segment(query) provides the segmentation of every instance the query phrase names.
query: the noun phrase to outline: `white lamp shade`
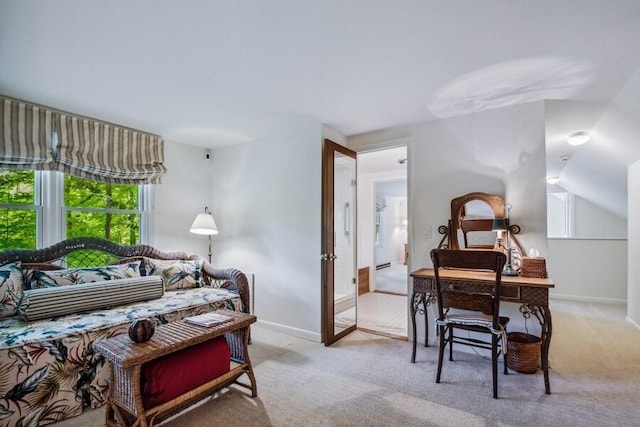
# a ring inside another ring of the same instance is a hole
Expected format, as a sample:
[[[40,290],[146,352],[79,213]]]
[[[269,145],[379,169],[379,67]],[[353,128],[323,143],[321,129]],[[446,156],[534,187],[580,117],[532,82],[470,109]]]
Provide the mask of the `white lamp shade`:
[[[190,232],[195,234],[208,235],[213,235],[218,234],[218,229],[214,219],[212,215],[208,213],[201,213],[197,215],[190,228]]]

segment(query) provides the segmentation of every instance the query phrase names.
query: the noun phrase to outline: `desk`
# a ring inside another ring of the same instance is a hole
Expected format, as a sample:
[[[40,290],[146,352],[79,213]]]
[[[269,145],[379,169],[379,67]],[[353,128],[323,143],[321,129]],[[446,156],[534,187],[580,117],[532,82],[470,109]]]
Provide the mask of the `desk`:
[[[541,325],[541,363],[544,376],[545,392],[550,395],[550,390],[548,370],[548,360],[549,348],[552,332],[552,321],[548,303],[549,289],[555,286],[550,278],[537,278],[514,276],[502,276],[501,285],[501,301],[520,303],[520,311],[525,319],[535,317]],[[416,314],[425,315],[425,347],[428,346],[428,327],[427,306],[437,302],[436,298],[434,272],[432,268],[425,268],[413,272],[409,275],[413,278],[413,288],[411,308],[411,317],[413,329],[413,348],[411,362],[415,364],[416,348]],[[495,278],[494,273],[468,270],[450,270],[442,269],[440,275],[442,285],[457,290],[478,290],[485,286]]]

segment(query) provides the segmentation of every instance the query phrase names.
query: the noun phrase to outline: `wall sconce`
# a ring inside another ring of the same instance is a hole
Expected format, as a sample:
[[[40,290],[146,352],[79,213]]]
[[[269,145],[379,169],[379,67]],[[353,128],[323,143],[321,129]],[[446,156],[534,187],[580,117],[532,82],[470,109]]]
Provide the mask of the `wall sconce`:
[[[213,217],[211,213],[208,209],[208,207],[205,207],[205,212],[197,215],[191,226],[189,231],[192,233],[202,235],[208,235],[208,252],[209,262],[210,264],[212,259],[211,240],[211,236],[219,233],[217,226]]]

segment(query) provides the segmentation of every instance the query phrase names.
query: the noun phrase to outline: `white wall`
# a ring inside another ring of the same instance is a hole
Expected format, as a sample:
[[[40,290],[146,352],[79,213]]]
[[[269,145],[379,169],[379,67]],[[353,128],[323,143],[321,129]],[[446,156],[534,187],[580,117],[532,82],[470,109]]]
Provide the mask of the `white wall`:
[[[150,244],[164,251],[184,251],[190,254],[197,254],[206,258],[208,254],[208,240],[206,236],[200,236],[190,233],[189,229],[197,214],[204,211],[204,207],[208,206],[217,221],[218,200],[208,190],[211,184],[212,160],[205,160],[205,149],[171,141],[165,141],[165,164],[167,171],[162,179],[162,183],[156,186],[155,207],[154,213],[155,223],[154,241]],[[214,261],[216,256],[216,240],[217,236],[213,236],[213,245]]]
[[[408,173],[409,221],[412,234],[409,238],[409,270],[430,266],[429,251],[437,246],[442,236],[437,233],[438,225],[446,225],[450,215],[450,200],[470,192],[478,191],[505,196],[507,202],[514,206],[511,212],[512,222],[522,226],[523,231],[519,238],[525,248],[536,247],[544,257],[547,253],[546,234],[546,200],[544,126],[544,103],[538,102],[417,125],[401,127],[350,137],[348,146],[357,151],[365,151],[373,147],[380,148],[381,141],[391,141],[406,137],[409,142],[408,149],[409,166]],[[418,337],[424,337],[424,325],[418,324]],[[424,229],[432,230],[431,237],[423,237]]]
[[[220,232],[216,237],[216,265],[236,268],[255,273],[255,313],[262,324],[284,332],[320,342],[321,322],[321,266],[319,257],[321,248],[321,168],[322,128],[318,122],[301,119],[292,122],[286,134],[275,135],[247,144],[214,150],[211,166],[213,177],[208,193],[215,205],[216,219]]]
[[[378,173],[374,173],[358,175],[357,186],[358,210],[358,268],[368,267],[375,268],[374,254],[375,226],[375,199],[374,194],[376,182],[385,182],[405,179],[405,176],[399,175],[395,172],[382,172]]]
[[[640,257],[640,160],[630,165],[628,169],[628,262],[627,311],[627,318],[640,328],[640,264],[638,261]]]
[[[575,238],[602,239],[627,239],[627,222],[623,219],[618,217],[596,205],[581,197],[575,195],[574,199],[575,205]]]
[[[556,287],[550,291],[550,295],[555,298],[583,301],[610,303],[624,303],[627,297],[627,241],[610,239],[549,239],[548,243],[549,253],[547,260],[547,269]]]

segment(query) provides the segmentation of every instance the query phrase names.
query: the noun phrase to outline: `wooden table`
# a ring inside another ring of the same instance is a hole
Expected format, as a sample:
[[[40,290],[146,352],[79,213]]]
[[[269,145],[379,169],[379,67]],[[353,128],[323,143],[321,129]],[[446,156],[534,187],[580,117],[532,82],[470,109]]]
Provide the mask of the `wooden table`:
[[[256,316],[220,309],[219,313],[232,317],[233,321],[228,321],[212,327],[203,327],[187,323],[181,320],[159,326],[150,340],[143,343],[133,343],[126,334],[95,342],[93,348],[111,362],[111,382],[106,411],[106,426],[126,426],[130,425],[146,427],[163,420],[207,396],[216,390],[235,383],[251,390],[252,398],[258,394],[255,378],[247,349],[249,334],[249,325],[256,321]],[[143,408],[140,377],[142,364],[163,356],[212,339],[224,335],[230,348],[232,365],[230,371],[190,391],[167,402],[151,408]],[[242,374],[247,374],[251,384],[240,383],[238,379]]]
[[[550,395],[550,389],[548,369],[548,360],[549,348],[552,332],[552,321],[548,303],[549,295],[549,289],[555,286],[550,278],[536,278],[516,276],[502,276],[501,287],[501,301],[520,303],[520,311],[525,319],[535,317],[541,325],[541,363],[544,376],[545,392]],[[409,275],[413,278],[413,288],[411,308],[411,317],[413,329],[413,348],[411,362],[415,364],[416,348],[416,315],[421,313],[425,317],[425,347],[428,346],[428,329],[427,306],[436,303],[435,283],[434,272],[432,268],[425,268],[413,272]],[[457,290],[472,290],[477,291],[487,286],[496,276],[492,273],[469,270],[451,270],[441,269],[440,276],[442,285]]]

